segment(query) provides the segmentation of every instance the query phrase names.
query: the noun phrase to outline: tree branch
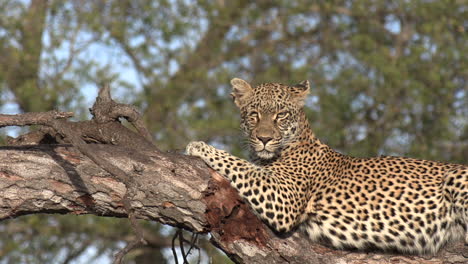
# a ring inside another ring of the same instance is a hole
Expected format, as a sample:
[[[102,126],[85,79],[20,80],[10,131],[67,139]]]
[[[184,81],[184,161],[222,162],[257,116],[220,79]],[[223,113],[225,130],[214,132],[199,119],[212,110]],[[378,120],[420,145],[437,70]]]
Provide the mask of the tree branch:
[[[33,113],[28,113],[17,115],[10,115],[0,114],[0,127],[11,126],[18,126],[39,125],[45,125],[50,123],[56,119],[60,119],[72,117],[74,115],[72,112],[68,112],[48,111],[49,112]]]
[[[462,263],[467,260],[457,250],[453,253],[446,251],[436,258],[429,259],[413,256],[407,257],[347,252],[331,250],[315,244],[310,244],[305,237],[298,234],[284,239],[276,236],[252,214],[248,207],[241,202],[235,190],[230,187],[228,182],[208,168],[198,159],[176,154],[134,150],[119,146],[90,144],[89,147],[98,155],[131,176],[139,186],[137,192],[129,198],[136,217],[182,228],[199,233],[212,232],[212,241],[237,262],[245,263],[351,263],[358,260],[362,263],[433,263]],[[128,217],[121,202],[126,190],[124,185],[70,145],[42,145],[40,146],[0,147],[0,220],[14,218],[24,214],[47,213],[91,214],[114,217]]]

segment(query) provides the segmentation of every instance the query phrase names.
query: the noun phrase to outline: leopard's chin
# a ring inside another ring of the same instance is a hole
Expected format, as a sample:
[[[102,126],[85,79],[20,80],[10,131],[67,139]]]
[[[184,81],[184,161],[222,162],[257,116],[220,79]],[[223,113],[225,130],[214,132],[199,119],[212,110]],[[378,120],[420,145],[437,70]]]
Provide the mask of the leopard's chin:
[[[261,151],[257,151],[256,154],[258,157],[265,160],[269,160],[274,158],[275,156],[275,152],[268,151],[264,149],[264,150]]]
[[[256,143],[258,144],[252,144],[251,147],[251,153],[258,158],[265,161],[269,161],[273,160],[278,157],[281,149],[279,147],[278,149],[278,144],[272,144],[270,143],[265,145],[261,143]]]

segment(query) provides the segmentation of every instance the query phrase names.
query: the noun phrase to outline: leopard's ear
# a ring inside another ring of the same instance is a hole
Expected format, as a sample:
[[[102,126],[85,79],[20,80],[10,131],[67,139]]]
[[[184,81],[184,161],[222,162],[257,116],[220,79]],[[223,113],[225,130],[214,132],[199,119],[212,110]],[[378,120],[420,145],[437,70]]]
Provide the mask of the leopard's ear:
[[[308,80],[304,80],[298,84],[292,86],[290,90],[291,93],[296,100],[297,103],[303,105],[304,105],[304,102],[308,95],[310,90],[310,84]]]
[[[246,99],[250,96],[252,92],[252,88],[250,84],[247,82],[239,78],[235,78],[230,81],[232,87],[232,91],[231,95],[233,99],[235,104],[240,108],[241,107],[246,103]]]

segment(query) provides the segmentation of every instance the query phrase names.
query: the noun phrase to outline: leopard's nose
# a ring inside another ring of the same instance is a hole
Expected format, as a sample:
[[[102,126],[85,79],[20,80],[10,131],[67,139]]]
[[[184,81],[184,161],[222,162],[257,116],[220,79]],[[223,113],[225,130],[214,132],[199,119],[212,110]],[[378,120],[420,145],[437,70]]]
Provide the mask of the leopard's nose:
[[[265,145],[274,138],[267,136],[257,136],[258,139]]]

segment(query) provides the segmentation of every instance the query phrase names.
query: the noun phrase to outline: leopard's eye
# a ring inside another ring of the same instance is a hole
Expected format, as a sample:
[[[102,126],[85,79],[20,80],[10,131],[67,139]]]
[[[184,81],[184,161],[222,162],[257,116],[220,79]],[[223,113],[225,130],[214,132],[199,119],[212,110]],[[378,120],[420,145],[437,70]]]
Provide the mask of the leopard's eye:
[[[289,112],[284,111],[286,112],[281,112],[277,114],[275,119],[281,119],[286,118],[289,114]]]
[[[249,113],[248,116],[253,118],[257,118],[258,116],[258,112],[254,111],[253,111]]]
[[[246,118],[246,120],[252,124],[254,124],[258,122],[259,120],[259,113],[255,111],[251,111],[253,112],[248,112],[245,118]]]

